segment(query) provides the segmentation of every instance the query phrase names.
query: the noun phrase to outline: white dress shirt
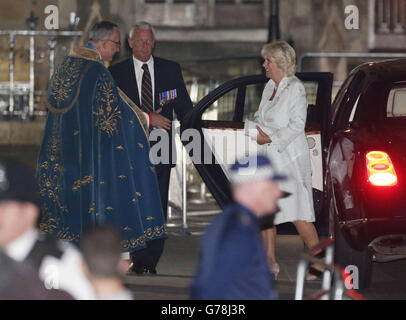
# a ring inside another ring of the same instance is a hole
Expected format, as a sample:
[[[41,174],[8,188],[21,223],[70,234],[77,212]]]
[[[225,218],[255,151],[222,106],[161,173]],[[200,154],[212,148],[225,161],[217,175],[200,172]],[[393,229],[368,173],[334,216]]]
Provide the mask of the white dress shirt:
[[[133,56],[134,67],[137,84],[137,86],[139,94],[139,100],[141,104],[142,86],[142,79],[144,71],[142,68],[143,64],[147,64],[151,77],[152,91],[153,109],[154,107],[154,95],[155,91],[154,78],[154,61],[152,55],[150,58],[147,62],[143,62],[137,59]]]
[[[95,299],[94,291],[90,283],[84,274],[82,268],[82,255],[73,245],[60,241],[60,249],[64,252],[60,259],[50,255],[44,257],[39,269],[39,276],[47,289],[58,289],[66,291],[76,299],[82,300]],[[5,249],[6,254],[13,259],[20,262],[24,261],[32,249],[39,235],[39,231],[33,228],[22,235],[9,244]]]
[[[10,257],[15,260],[20,262],[24,260],[32,249],[37,239],[38,235],[38,231],[35,229],[31,229],[7,245],[5,249],[5,253]]]

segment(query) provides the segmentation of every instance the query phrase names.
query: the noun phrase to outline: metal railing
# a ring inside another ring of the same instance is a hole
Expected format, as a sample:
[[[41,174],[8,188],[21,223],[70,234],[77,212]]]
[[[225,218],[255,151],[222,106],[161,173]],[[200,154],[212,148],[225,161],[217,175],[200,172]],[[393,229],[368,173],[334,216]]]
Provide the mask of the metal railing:
[[[320,243],[306,253],[302,254],[302,257],[298,264],[295,294],[295,300],[344,300],[342,299],[366,300],[363,296],[353,289],[346,289],[344,284],[345,282],[344,269],[334,263],[334,238],[330,238]],[[304,298],[306,279],[306,274],[310,264],[316,264],[323,269],[322,273],[323,275],[322,280],[321,289],[307,298]],[[325,257],[324,259],[316,257],[316,253],[325,250]]]
[[[51,38],[47,42],[49,50],[49,73],[50,77],[54,73],[55,65],[55,53],[57,42],[57,37],[78,37],[82,35],[83,31],[43,31],[21,30],[0,30],[0,36],[8,36],[9,50],[9,80],[8,82],[9,102],[8,108],[1,113],[4,115],[21,115],[22,118],[30,118],[34,113],[35,76],[35,51],[36,37],[47,37]],[[20,36],[29,36],[29,82],[25,89],[28,91],[28,108],[21,111],[15,111],[15,98],[18,89],[18,85],[15,81],[15,51],[16,37]]]
[[[376,10],[377,14],[375,21],[375,31],[378,33],[382,33],[386,34],[389,33],[393,33],[397,34],[405,32],[405,14],[406,4],[404,0],[374,0],[374,5],[373,9]]]
[[[402,53],[369,53],[347,52],[308,52],[299,56],[298,61],[298,72],[302,72],[303,66],[303,60],[310,58],[324,58],[322,57],[331,58],[363,58],[380,59],[384,59],[388,58],[391,59],[402,58],[406,58],[406,54]]]

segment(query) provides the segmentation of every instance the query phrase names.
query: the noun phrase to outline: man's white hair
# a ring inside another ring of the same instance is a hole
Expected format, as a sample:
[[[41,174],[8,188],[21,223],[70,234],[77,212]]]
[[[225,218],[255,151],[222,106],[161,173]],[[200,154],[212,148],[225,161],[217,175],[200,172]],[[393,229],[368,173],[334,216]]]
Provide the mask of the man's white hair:
[[[151,30],[153,38],[154,41],[155,39],[155,33],[154,29],[152,25],[145,21],[141,21],[141,22],[135,24],[131,29],[129,33],[129,38],[132,39],[133,37],[134,31],[138,29],[142,29]]]

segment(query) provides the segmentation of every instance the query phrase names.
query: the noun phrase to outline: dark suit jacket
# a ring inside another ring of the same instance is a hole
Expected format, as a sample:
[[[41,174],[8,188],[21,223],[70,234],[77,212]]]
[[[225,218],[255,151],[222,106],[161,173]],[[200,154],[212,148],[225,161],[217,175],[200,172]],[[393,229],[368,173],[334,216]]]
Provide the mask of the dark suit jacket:
[[[156,111],[161,107],[159,104],[159,93],[175,89],[177,90],[177,98],[172,102],[164,106],[161,115],[173,121],[173,111],[175,111],[177,117],[181,122],[186,114],[192,109],[193,105],[186,89],[180,65],[178,63],[168,60],[154,57],[154,79],[155,83],[154,90],[154,107]],[[141,106],[140,100],[134,68],[132,55],[130,58],[109,67],[109,70],[121,89],[137,106]],[[172,153],[176,155],[172,150],[173,141],[172,140],[172,129],[169,133],[170,140],[169,151],[169,159],[171,159],[172,167],[176,165],[176,157],[172,157]],[[168,167],[166,166],[158,165],[156,170],[160,170],[160,167]],[[157,142],[151,141],[151,147]]]

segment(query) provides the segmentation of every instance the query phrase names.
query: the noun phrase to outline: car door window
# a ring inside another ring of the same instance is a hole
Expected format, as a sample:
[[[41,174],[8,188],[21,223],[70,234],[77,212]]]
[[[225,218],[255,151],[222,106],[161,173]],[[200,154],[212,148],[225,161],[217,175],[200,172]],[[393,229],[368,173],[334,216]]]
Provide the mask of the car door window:
[[[338,130],[343,129],[347,126],[349,122],[353,120],[360,95],[365,76],[365,74],[363,71],[359,71],[348,78],[341,89],[336,98],[333,104],[333,127],[334,131]]]
[[[386,112],[386,116],[389,118],[406,117],[406,90],[405,86],[400,88],[393,88],[390,92],[388,98]]]
[[[341,103],[344,98],[344,97],[347,92],[348,87],[352,80],[354,76],[355,75],[350,75],[344,82],[336,96],[332,105],[333,112],[332,117],[332,122],[333,124],[336,120],[337,115],[339,107],[338,109],[338,107]]]
[[[353,122],[355,113],[357,108],[360,96],[360,94],[359,94],[357,99],[353,107],[350,115],[349,120],[350,123]]]
[[[236,101],[237,99],[237,94],[238,88],[235,88],[220,97],[215,101],[212,104],[202,115],[202,120],[221,121],[232,121],[234,117]]]
[[[260,104],[261,99],[263,90],[265,86],[265,83],[258,83],[260,84],[255,84],[247,86],[246,89],[246,95],[244,105],[244,112],[243,121],[246,121],[248,119],[252,119]]]

